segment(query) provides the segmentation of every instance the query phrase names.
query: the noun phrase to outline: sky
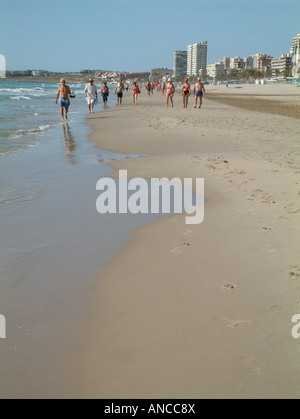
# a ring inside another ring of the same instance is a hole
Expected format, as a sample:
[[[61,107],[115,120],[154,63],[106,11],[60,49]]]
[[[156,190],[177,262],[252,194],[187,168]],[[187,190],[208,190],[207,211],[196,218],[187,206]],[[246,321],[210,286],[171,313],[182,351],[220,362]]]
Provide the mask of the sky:
[[[190,0],[0,0],[0,53],[6,57],[7,70],[41,69],[57,72],[75,72],[85,69],[94,69],[128,71],[148,71],[152,68],[172,68],[174,50],[187,50],[187,45],[202,41],[208,41],[208,64],[216,63],[223,56],[239,56],[243,58],[258,52],[263,52],[273,56],[289,53],[293,38],[300,32],[300,0],[216,0],[212,1]]]

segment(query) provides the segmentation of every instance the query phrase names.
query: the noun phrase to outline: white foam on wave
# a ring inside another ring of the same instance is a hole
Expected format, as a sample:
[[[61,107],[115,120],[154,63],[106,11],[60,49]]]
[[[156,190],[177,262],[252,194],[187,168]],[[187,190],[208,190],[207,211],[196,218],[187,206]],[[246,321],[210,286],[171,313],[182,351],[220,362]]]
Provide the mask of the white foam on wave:
[[[42,134],[47,131],[51,129],[54,126],[52,125],[49,124],[45,125],[41,125],[37,127],[30,129],[21,129],[13,131],[12,131],[8,137],[9,140],[17,139],[22,137],[23,136],[37,135]]]
[[[26,96],[10,96],[9,99],[14,100],[32,100],[30,97]]]
[[[0,96],[9,96],[10,98],[26,96],[41,97],[43,97],[52,96],[56,94],[57,90],[52,87],[48,89],[42,88],[43,87],[39,87],[29,88],[22,87],[18,88],[1,88],[0,91]]]

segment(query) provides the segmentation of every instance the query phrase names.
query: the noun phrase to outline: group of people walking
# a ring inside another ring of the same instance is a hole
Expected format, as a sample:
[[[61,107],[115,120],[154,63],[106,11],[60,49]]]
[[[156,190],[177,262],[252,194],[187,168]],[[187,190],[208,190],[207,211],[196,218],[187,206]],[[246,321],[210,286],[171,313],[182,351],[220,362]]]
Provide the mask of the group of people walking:
[[[59,101],[62,119],[68,119],[68,110],[70,103],[69,97],[75,97],[74,92],[72,92],[64,79],[61,79],[61,84],[58,89],[56,100],[56,104]],[[91,78],[85,86],[84,91],[88,107],[89,113],[94,113],[94,107],[98,102],[98,91],[93,79]],[[174,104],[173,100],[176,88],[171,79],[168,79],[167,83],[156,82],[156,88],[157,92],[162,92],[162,95],[166,94],[166,105],[168,108],[170,103],[173,108]],[[199,77],[197,81],[194,85],[194,108],[201,108],[202,104],[202,99],[205,94],[205,88]],[[187,108],[190,95],[192,94],[192,89],[188,79],[186,78],[181,89],[181,94],[183,98],[183,107]],[[123,96],[123,92],[129,90],[129,84],[124,84],[121,80],[116,84],[115,93],[117,96],[117,106],[122,105]],[[106,81],[99,91],[103,100],[104,108],[106,108],[110,91]],[[134,106],[138,103],[138,96],[141,92],[139,86],[136,81],[134,81],[131,88]],[[154,93],[155,85],[149,81],[145,85],[146,93],[149,97],[151,92]],[[199,107],[198,104],[198,97],[199,99]]]
[[[194,108],[200,107],[201,109],[203,96],[205,95],[205,88],[199,77],[197,81],[194,85]],[[184,83],[181,89],[181,94],[183,98],[183,107],[187,109],[190,95],[192,94],[192,89],[188,79],[186,78]],[[176,88],[170,78],[165,86],[166,92],[166,104],[168,108],[170,102],[172,107],[174,106],[173,101],[174,94]],[[199,99],[199,107],[198,104],[198,97]]]

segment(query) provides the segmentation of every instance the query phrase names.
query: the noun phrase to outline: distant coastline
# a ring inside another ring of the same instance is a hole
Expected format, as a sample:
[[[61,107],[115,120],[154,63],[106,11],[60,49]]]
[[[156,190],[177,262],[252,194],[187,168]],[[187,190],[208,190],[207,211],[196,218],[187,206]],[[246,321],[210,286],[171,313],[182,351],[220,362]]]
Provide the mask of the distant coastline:
[[[86,76],[81,75],[75,76],[73,75],[71,76],[64,73],[60,73],[59,75],[53,76],[11,76],[4,78],[0,79],[0,82],[4,81],[17,82],[43,83],[59,83],[61,78],[65,78],[68,83],[76,83],[80,84],[84,83],[88,80],[89,76],[84,75]]]
[[[31,70],[22,72],[20,71],[6,71],[6,78],[0,78],[0,82],[3,81],[41,83],[52,83],[59,82],[62,77],[69,83],[77,83],[81,84],[86,83],[88,79],[92,77],[97,82],[101,84],[105,81],[111,83],[117,82],[121,79],[123,80],[144,79],[148,79],[150,74],[149,72],[130,72],[132,73],[115,71],[88,71],[88,70],[76,73],[55,73],[43,71]]]

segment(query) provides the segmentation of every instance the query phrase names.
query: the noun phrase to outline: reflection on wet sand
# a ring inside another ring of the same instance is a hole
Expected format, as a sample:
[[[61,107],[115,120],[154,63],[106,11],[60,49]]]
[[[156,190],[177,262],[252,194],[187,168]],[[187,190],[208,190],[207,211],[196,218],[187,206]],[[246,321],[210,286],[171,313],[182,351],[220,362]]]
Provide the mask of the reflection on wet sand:
[[[70,128],[68,123],[63,123],[62,125],[63,129],[64,141],[65,147],[64,145],[65,152],[65,156],[66,156],[69,163],[74,164],[76,163],[75,160],[74,150],[76,149],[76,143],[73,136]]]

